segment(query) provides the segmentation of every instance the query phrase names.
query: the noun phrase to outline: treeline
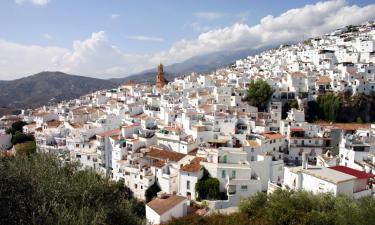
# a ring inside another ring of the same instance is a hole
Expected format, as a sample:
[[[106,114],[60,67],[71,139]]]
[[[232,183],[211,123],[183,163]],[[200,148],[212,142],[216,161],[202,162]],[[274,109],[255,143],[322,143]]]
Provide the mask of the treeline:
[[[309,123],[317,120],[321,120],[335,122],[349,123],[356,122],[362,123],[375,122],[375,93],[368,95],[362,94],[360,93],[353,95],[349,93],[341,93],[337,94],[333,93],[326,93],[317,97],[317,101],[310,101],[306,103],[304,107],[306,115],[306,119]]]
[[[370,197],[357,200],[353,200],[344,196],[335,197],[330,194],[321,194],[315,195],[309,192],[302,191],[282,190],[278,190],[268,197],[265,193],[259,193],[252,197],[242,200],[239,206],[240,212],[228,215],[220,214],[215,214],[208,216],[191,216],[171,221],[168,225],[252,225],[254,224],[267,225],[352,225],[375,224],[375,199]]]
[[[144,224],[144,203],[136,201],[132,196],[131,191],[125,187],[124,182],[115,182],[100,176],[93,171],[87,170],[81,170],[78,164],[72,163],[63,163],[55,157],[50,155],[34,154],[30,155],[18,155],[15,157],[0,157],[0,224],[14,225],[31,224],[104,224],[108,225],[113,224]]]

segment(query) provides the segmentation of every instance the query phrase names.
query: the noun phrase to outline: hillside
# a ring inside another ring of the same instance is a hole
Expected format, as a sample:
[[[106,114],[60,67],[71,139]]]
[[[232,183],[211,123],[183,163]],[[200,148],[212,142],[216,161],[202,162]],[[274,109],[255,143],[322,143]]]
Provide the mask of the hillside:
[[[117,86],[117,82],[81,76],[70,75],[60,72],[41,72],[41,73],[15,80],[7,81],[0,81],[0,107],[13,108],[35,107],[52,102],[57,102],[77,98],[85,94],[98,90],[110,88]]]

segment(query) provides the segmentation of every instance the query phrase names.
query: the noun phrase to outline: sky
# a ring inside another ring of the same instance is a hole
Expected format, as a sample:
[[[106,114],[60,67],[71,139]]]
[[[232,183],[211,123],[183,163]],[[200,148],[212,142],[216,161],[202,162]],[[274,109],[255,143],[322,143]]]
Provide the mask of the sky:
[[[362,23],[369,20],[375,20],[375,2],[364,0],[341,0],[323,1],[301,0],[264,0],[260,1],[244,0],[158,0],[18,0],[0,0],[0,80],[15,79],[43,71],[61,71],[73,74],[103,78],[121,77],[155,67],[160,62],[167,65],[180,62],[198,55],[222,51],[256,48],[297,41],[323,34],[345,25]]]

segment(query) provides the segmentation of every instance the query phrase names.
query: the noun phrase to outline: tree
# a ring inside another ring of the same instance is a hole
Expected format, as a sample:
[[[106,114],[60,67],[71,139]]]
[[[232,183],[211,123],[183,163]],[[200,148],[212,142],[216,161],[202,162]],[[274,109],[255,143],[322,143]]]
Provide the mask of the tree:
[[[201,179],[196,183],[195,188],[196,193],[198,194],[197,199],[200,200],[205,199],[214,200],[219,199],[221,198],[220,187],[220,183],[218,179],[216,178],[212,178],[206,169],[203,166],[202,171],[203,169],[203,175]]]
[[[289,100],[285,102],[283,107],[282,108],[282,119],[285,119],[287,117],[287,113],[293,108],[297,109],[299,108],[298,101],[294,99],[290,100]]]
[[[17,131],[12,137],[12,140],[11,141],[13,145],[30,141],[34,141],[35,140],[33,136],[31,135],[27,135]]]
[[[153,198],[157,196],[157,193],[161,191],[161,190],[157,183],[155,182],[154,184],[147,189],[145,194],[146,200],[146,202],[148,202],[152,200]]]
[[[252,80],[247,91],[247,93],[244,99],[250,105],[258,107],[259,110],[265,110],[267,107],[271,97],[272,97],[273,91],[271,87],[266,81],[262,80],[255,80],[257,81]]]
[[[13,135],[17,133],[15,132],[21,132],[22,134],[23,130],[23,126],[27,125],[27,123],[23,121],[17,121],[13,123],[10,128],[6,130],[7,135],[8,134],[12,134]]]
[[[258,192],[255,196],[241,200],[239,204],[239,208],[241,212],[246,214],[249,217],[254,217],[261,214],[261,212],[264,208],[267,201],[267,194],[262,192]]]
[[[339,96],[332,93],[326,93],[326,94],[318,96],[317,101],[317,102],[319,106],[320,118],[324,118],[325,120],[335,122],[337,119],[341,109],[342,103],[342,98]]]
[[[84,170],[76,163],[70,163],[62,162],[53,155],[41,154],[33,154],[29,156],[17,155],[13,157],[0,158],[0,208],[5,210],[0,210],[0,224],[14,225],[33,224],[44,224],[48,225],[57,224],[77,224],[81,225],[88,224],[98,225],[105,224],[111,225],[118,224],[124,224],[133,225],[144,224],[144,216],[139,208],[142,207],[142,203],[129,196],[129,192],[122,182],[115,182],[101,176],[94,171],[90,170]]]

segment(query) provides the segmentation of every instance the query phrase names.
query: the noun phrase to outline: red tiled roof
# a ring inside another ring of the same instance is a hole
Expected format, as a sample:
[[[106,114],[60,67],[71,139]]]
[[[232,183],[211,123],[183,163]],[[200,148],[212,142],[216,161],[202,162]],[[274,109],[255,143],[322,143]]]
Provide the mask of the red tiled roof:
[[[164,198],[157,198],[147,203],[147,206],[154,210],[157,214],[162,215],[166,212],[173,208],[182,202],[186,200],[186,198],[181,196],[173,195],[168,195]]]
[[[273,140],[274,139],[279,139],[284,137],[282,134],[273,132],[269,132],[267,133],[263,133],[263,136],[267,139]]]
[[[155,161],[151,164],[151,168],[152,167],[162,168],[165,164],[165,162],[161,160],[157,160]]]
[[[370,174],[362,171],[357,170],[344,166],[333,166],[328,168],[347,174],[357,177],[357,179],[365,179],[374,178],[375,176],[375,175]]]
[[[177,162],[179,161],[187,155],[181,153],[170,151],[164,150],[160,150],[153,148],[150,151],[145,154],[146,157],[155,158],[155,159],[164,160],[169,159],[170,161]]]
[[[294,127],[289,129],[291,130],[289,131],[303,131],[305,130],[301,127]]]
[[[119,129],[113,129],[115,130],[111,130],[101,133],[97,134],[98,136],[105,137],[116,135],[120,133],[122,131]]]
[[[196,157],[188,164],[184,165],[181,169],[182,171],[189,172],[198,172],[201,168],[200,162],[204,160],[205,159],[200,157]]]

